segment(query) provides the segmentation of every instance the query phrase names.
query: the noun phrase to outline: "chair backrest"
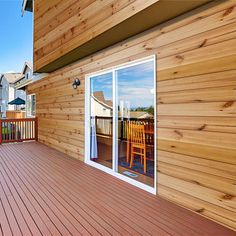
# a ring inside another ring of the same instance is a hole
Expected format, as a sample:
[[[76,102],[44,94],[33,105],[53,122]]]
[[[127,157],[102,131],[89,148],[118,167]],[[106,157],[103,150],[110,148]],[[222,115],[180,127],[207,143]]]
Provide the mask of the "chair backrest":
[[[145,144],[145,128],[144,124],[138,124],[134,122],[128,122],[127,127],[127,138],[129,142],[139,144]]]

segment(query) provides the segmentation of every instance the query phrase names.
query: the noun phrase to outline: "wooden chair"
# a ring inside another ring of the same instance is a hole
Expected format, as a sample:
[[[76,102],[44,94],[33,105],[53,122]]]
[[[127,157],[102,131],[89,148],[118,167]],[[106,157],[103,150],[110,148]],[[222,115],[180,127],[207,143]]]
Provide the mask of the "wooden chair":
[[[127,146],[127,161],[129,161],[129,152],[131,152],[130,164],[130,168],[132,168],[135,155],[135,154],[140,156],[141,165],[142,163],[144,166],[144,173],[146,173],[146,151],[145,132],[145,128],[144,124],[138,124],[130,122],[127,125],[127,141],[128,139]]]

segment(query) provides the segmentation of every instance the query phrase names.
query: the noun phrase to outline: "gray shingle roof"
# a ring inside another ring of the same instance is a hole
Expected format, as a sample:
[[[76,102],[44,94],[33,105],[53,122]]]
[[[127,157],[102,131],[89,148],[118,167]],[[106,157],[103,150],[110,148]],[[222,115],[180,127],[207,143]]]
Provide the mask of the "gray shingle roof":
[[[12,84],[16,82],[16,81],[22,77],[22,74],[20,73],[7,73],[3,74],[3,76],[8,82]]]

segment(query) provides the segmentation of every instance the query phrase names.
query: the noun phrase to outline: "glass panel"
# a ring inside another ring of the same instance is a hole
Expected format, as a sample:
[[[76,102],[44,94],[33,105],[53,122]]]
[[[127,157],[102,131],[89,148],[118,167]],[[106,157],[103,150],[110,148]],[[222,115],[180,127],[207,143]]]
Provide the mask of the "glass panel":
[[[154,105],[154,65],[153,61],[140,64],[121,69],[116,71],[117,85],[118,134],[118,172],[133,179],[153,187],[154,185]]]
[[[90,77],[90,104],[91,108],[90,115],[90,159],[95,162],[107,167],[112,168],[112,136],[113,132],[112,127],[113,122],[112,121],[113,112],[112,91],[112,73],[108,73],[97,76]]]

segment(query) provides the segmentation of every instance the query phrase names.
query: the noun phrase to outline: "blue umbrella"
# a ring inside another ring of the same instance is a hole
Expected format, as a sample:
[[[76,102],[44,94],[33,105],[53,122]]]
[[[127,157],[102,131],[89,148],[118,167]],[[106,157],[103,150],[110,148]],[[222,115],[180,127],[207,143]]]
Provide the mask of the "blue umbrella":
[[[18,97],[7,104],[12,105],[24,105],[25,103],[26,102],[22,99]]]

